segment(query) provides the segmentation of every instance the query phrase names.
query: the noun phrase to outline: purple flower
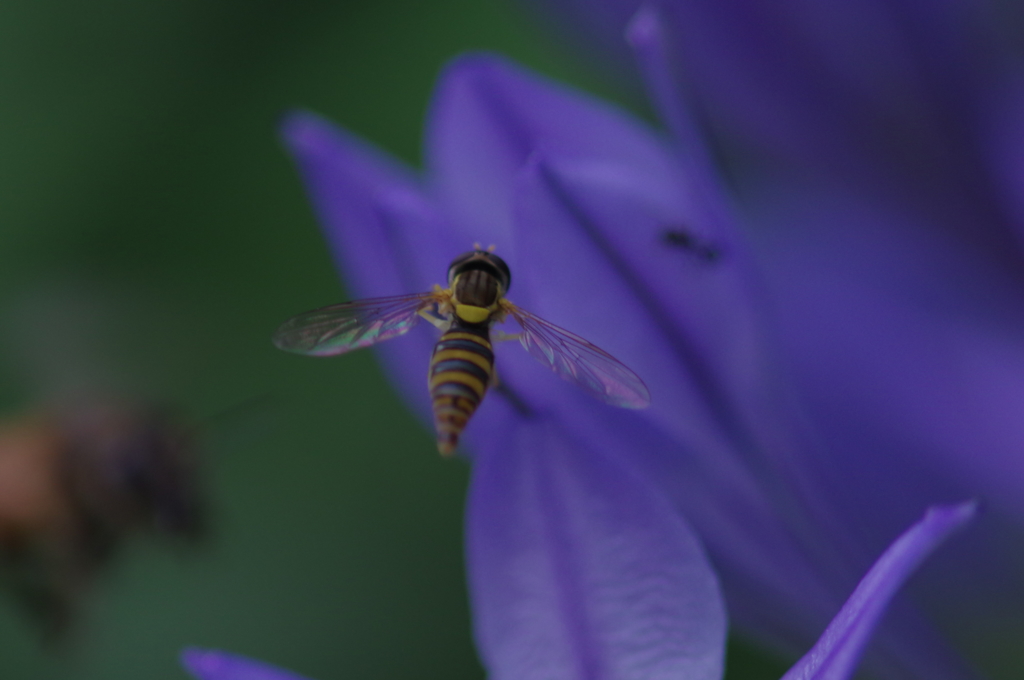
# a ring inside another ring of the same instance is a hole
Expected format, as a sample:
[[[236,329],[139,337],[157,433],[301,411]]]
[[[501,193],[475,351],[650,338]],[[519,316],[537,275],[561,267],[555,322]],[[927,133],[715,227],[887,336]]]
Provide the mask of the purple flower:
[[[964,525],[974,514],[975,504],[967,503],[956,506],[934,507],[919,521],[893,543],[865,576],[814,647],[784,676],[783,680],[844,680],[852,675],[860,653],[892,596],[925,558],[954,531]],[[491,677],[545,678],[622,678],[688,680],[697,677],[710,677],[699,671],[668,673],[666,668],[653,666],[621,669],[609,664],[602,668],[570,669],[557,658],[544,654],[531,654],[535,647],[516,647],[514,657],[501,659],[491,666]],[[305,680],[291,672],[243,657],[222,652],[188,649],[182,653],[182,663],[197,680]],[[663,655],[674,657],[689,652],[676,641],[663,637],[647,650],[650,660]],[[519,604],[526,618],[530,618],[532,601],[537,592],[528,587],[523,593],[527,597]],[[610,662],[617,660],[629,645],[612,645],[604,652]],[[713,648],[712,652],[721,657],[723,640],[706,640]],[[657,621],[645,618],[643,626],[657,626]],[[635,639],[648,636],[642,631],[632,631]],[[519,636],[514,636],[515,642],[522,642]]]
[[[486,663],[496,677],[529,678],[556,668],[569,677],[719,676],[724,628],[716,576],[721,579],[734,621],[795,653],[806,648],[826,625],[881,546],[848,529],[861,523],[839,513],[808,459],[813,454],[765,324],[761,284],[685,111],[675,100],[655,17],[636,23],[633,41],[679,145],[609,106],[532,77],[493,57],[461,58],[443,74],[428,122],[425,173],[414,174],[312,115],[298,114],[288,120],[284,135],[303,173],[332,248],[356,298],[426,291],[441,279],[451,258],[475,242],[494,244],[513,272],[514,302],[597,343],[639,373],[651,390],[652,408],[634,413],[604,406],[547,372],[514,346],[499,349],[497,368],[504,388],[488,397],[464,434],[475,468],[467,511],[469,573],[477,640]],[[886,631],[875,644],[874,667],[895,677],[963,678],[970,674],[924,620],[904,602],[890,613]],[[422,378],[435,337],[423,324],[405,337],[379,346],[385,368],[425,421],[430,408]],[[681,515],[695,527],[716,565],[712,573]],[[667,641],[687,652],[663,653]]]
[[[549,0],[545,6],[615,54],[626,54],[627,30],[649,91],[680,146],[699,155],[700,137],[685,117],[688,110],[699,110],[735,162],[734,175],[756,263],[763,275],[781,360],[792,377],[812,446],[794,446],[787,461],[815,494],[815,515],[846,529],[835,537],[848,559],[862,562],[921,506],[943,498],[981,497],[989,510],[984,528],[965,551],[933,571],[918,606],[972,658],[993,668],[1000,660],[1024,665],[1019,639],[1024,632],[1024,455],[1024,421],[1018,410],[1024,399],[1024,181],[1024,80],[1019,61],[1020,17],[994,3],[914,3],[890,1],[759,3],[742,0],[663,0],[656,11],[636,0],[607,0],[595,3]],[[762,602],[749,612],[750,596],[732,597],[749,578],[719,568],[734,623],[764,639],[779,635],[793,617]],[[812,631],[791,627],[777,643],[791,648]],[[702,537],[708,540],[700,520],[689,514]]]
[[[676,317],[658,318],[665,302],[655,295],[636,304],[640,282],[628,280],[631,262],[608,262],[608,257],[644,258],[664,289],[701,274],[660,241],[663,221],[703,221],[680,192],[688,178],[663,140],[619,112],[534,79],[491,57],[467,57],[454,64],[443,78],[430,119],[427,180],[418,179],[316,117],[300,113],[289,120],[284,134],[305,176],[328,237],[356,295],[366,297],[429,290],[445,273],[449,260],[475,242],[494,243],[511,268],[515,303],[584,335],[644,375],[652,391],[663,395],[663,402],[639,413],[609,408],[552,375],[516,346],[498,347],[497,368],[502,386],[487,398],[463,435],[475,463],[467,510],[468,556],[476,638],[483,657],[495,678],[568,677],[720,677],[725,617],[716,579],[695,536],[655,483],[628,457],[633,447],[626,429],[600,441],[579,429],[612,413],[629,427],[668,433],[686,430],[671,410],[706,401],[688,381],[659,376],[668,369],[682,375],[696,359],[692,339],[677,340]],[[426,421],[429,408],[423,376],[436,335],[423,324],[405,337],[380,345],[387,370]],[[604,243],[600,231],[581,233],[573,224],[575,206],[557,197],[578,187],[619,203],[598,214],[607,220],[643,201],[631,228],[648,234],[640,249]],[[735,283],[704,282],[703,288],[726,303]],[[691,356],[679,356],[672,343],[683,343]],[[723,314],[719,324],[725,328],[736,322]]]

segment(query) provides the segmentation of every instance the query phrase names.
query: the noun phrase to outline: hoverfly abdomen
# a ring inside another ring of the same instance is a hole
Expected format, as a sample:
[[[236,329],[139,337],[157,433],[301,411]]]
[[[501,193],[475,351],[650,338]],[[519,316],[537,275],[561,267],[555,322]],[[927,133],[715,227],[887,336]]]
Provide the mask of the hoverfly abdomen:
[[[450,455],[456,448],[459,436],[485,395],[493,374],[494,357],[489,337],[489,330],[487,324],[467,324],[456,319],[450,329],[444,333],[436,346],[430,363],[429,386],[434,414],[438,448],[443,455]]]

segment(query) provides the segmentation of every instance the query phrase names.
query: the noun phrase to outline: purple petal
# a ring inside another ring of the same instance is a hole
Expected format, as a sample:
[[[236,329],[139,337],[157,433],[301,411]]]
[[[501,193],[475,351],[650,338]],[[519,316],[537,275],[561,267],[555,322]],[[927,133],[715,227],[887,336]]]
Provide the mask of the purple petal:
[[[522,174],[516,199],[519,250],[522,254],[522,278],[530,282],[531,303],[538,313],[593,341],[632,367],[651,387],[653,413],[663,415],[664,427],[692,429],[696,423],[684,424],[688,420],[709,422],[707,428],[738,442],[746,425],[737,423],[737,406],[727,385],[735,379],[750,385],[749,369],[757,365],[759,349],[742,278],[736,274],[736,262],[707,266],[665,245],[662,237],[667,225],[691,223],[683,206],[662,201],[638,188],[631,168],[598,163],[575,163],[538,157]]]
[[[444,72],[433,102],[428,123],[426,158],[432,182],[441,203],[458,219],[462,229],[483,230],[489,243],[495,243],[514,271],[519,267],[515,252],[510,252],[512,237],[512,189],[515,178],[535,149],[558,157],[598,159],[632,168],[638,182],[665,196],[677,192],[682,182],[680,171],[664,148],[664,142],[629,116],[605,103],[528,74],[498,58],[486,55],[470,55],[457,60]]]
[[[977,131],[986,118],[987,91],[1007,67],[998,63],[996,27],[978,3],[954,1],[945,3],[893,3],[882,0],[856,2],[798,3],[792,6],[768,5],[739,0],[722,2],[672,2],[675,29],[703,107],[710,110],[727,136],[742,138],[757,157],[760,172],[739,173],[740,192],[787,174],[792,184],[823,180],[851,187],[876,200],[898,202],[936,222],[935,228],[952,229],[967,241],[998,250],[1014,244],[1011,226],[995,205],[998,199],[987,178],[986,160],[978,147]],[[952,213],[964,219],[947,220]]]
[[[668,41],[661,11],[652,5],[646,4],[637,11],[628,24],[626,36],[636,56],[652,102],[659,113],[662,120],[679,144],[682,154],[687,157],[696,157],[697,163],[710,168],[705,142],[690,114],[690,108],[682,93],[679,70],[680,66],[674,58],[674,51]]]
[[[355,297],[411,294],[428,290],[436,283],[442,283],[452,256],[468,249],[471,244],[455,237],[444,216],[422,192],[417,179],[406,169],[384,155],[312,114],[295,113],[286,120],[281,134],[297,162],[333,254]],[[401,388],[422,418],[427,418],[430,408],[422,378],[435,339],[433,329],[421,324],[405,338],[376,347],[393,382]],[[308,306],[313,307],[337,301],[319,301]]]
[[[493,680],[537,680],[544,678],[607,680],[720,680],[726,622],[717,583],[696,538],[656,488],[614,456],[579,447],[559,426],[541,414],[524,425],[514,424],[493,433],[494,444],[477,453],[468,507],[468,554],[477,643]]]
[[[277,667],[241,656],[215,650],[206,650],[195,648],[187,648],[181,652],[181,662],[190,673],[198,680],[309,680],[305,677]]]
[[[455,248],[466,249],[466,245],[453,246],[449,241],[444,218],[423,194],[418,180],[412,172],[368,145],[313,114],[301,112],[286,118],[281,134],[298,165],[333,254],[359,297],[394,295],[427,290],[446,270]]]
[[[992,177],[1003,198],[1006,208],[1015,226],[1018,238],[1024,241],[1024,184],[1020,179],[1024,174],[1024,79],[1018,72],[1006,77],[1007,82],[994,89],[986,106],[987,116],[982,122],[982,137],[980,141],[992,172]]]
[[[981,4],[956,0],[940,3],[893,3],[888,1],[765,3],[745,1],[670,0],[658,3],[665,34],[678,49],[672,52],[673,75],[697,101],[705,120],[714,120],[734,151],[747,151],[762,169],[766,151],[775,163],[762,171],[773,177],[794,167],[793,181],[813,176],[855,185],[877,196],[912,201],[922,210],[972,203],[979,219],[960,225],[968,237],[1006,240],[1007,224],[991,205],[996,198],[986,182],[986,160],[977,147],[977,129],[986,123],[991,87],[1001,79],[1015,59],[1000,48],[1000,28]],[[553,13],[576,15],[576,30],[588,30],[589,22],[581,5],[564,0],[550,0]],[[605,16],[623,17],[641,4],[635,0],[597,2]],[[660,111],[667,112],[662,88],[651,88]],[[650,69],[641,49],[641,70],[650,78]],[[757,180],[749,173],[736,175],[742,184]],[[617,33],[604,27],[603,36]]]
[[[919,565],[952,533],[968,522],[976,513],[976,503],[970,502],[952,506],[932,506],[920,521],[899,537],[879,559],[861,581],[816,645],[784,676],[783,680],[845,680],[854,672],[857,662],[875,627],[893,597]]]
[[[962,622],[1000,610],[1012,627],[1024,624],[1024,593],[1020,587],[1021,537],[1024,423],[1011,405],[1024,401],[1024,319],[1020,272],[1012,245],[999,255],[957,239],[950,230],[890,205],[823,188],[802,192],[784,184],[767,187],[758,218],[765,228],[757,236],[794,383],[802,393],[809,415],[828,448],[801,461],[848,530],[839,540],[862,559],[879,551],[918,509],[943,498],[981,497],[1004,529],[978,538],[972,560],[944,560],[944,577],[964,582],[984,568],[986,575],[969,588],[933,588],[930,594],[934,621],[957,638],[959,648],[980,658],[991,655],[991,637],[985,641]],[[924,580],[943,577],[931,572]]]
[[[830,463],[821,478],[851,526],[866,526],[879,546],[898,520],[935,498],[982,494],[994,508],[1024,517],[1020,486],[1024,479],[1024,462],[1018,454],[1024,444],[1024,423],[1008,405],[1024,400],[1024,319],[1019,273],[970,249],[919,219],[836,192],[820,191],[805,195],[791,192],[761,216],[772,234],[761,239],[768,277],[796,378],[816,422],[830,444]]]

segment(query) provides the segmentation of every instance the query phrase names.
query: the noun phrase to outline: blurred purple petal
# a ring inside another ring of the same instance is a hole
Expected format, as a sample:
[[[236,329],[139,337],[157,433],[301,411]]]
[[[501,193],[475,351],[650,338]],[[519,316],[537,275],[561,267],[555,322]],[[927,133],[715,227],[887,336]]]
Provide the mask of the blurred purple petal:
[[[424,292],[443,279],[452,256],[469,248],[472,244],[456,239],[447,225],[444,216],[422,192],[418,178],[397,162],[313,114],[299,112],[287,118],[281,132],[300,169],[329,245],[354,297],[370,297]],[[421,324],[398,342],[385,343],[374,349],[384,357],[383,365],[396,385],[405,393],[421,417],[429,421],[429,401],[422,378],[435,339],[433,329]],[[342,300],[312,300],[310,308]]]
[[[951,506],[936,506],[929,509],[924,518],[901,535],[886,551],[864,577],[816,645],[784,676],[783,680],[846,680],[854,671],[864,648],[892,598],[918,566],[952,533],[969,521],[976,513],[976,502]]]
[[[964,124],[975,114],[975,103],[981,90],[998,76],[999,38],[980,4],[964,2],[912,3],[865,0],[850,2],[766,4],[742,0],[667,0],[657,3],[679,47],[678,74],[698,96],[702,106],[730,136],[741,135],[761,148],[820,172],[857,180],[882,189],[893,179],[946,184],[950,190],[957,182],[945,169],[960,165],[965,173],[980,169]],[[594,3],[551,0],[545,4],[554,15],[573,19],[564,22],[571,31],[588,33],[614,55],[623,56],[623,36],[630,17],[645,4],[637,0],[605,0]]]
[[[615,457],[597,450],[586,450],[547,416],[537,415],[533,420],[492,433],[496,443],[479,452],[475,461],[467,517],[469,573],[474,606],[477,643],[493,680],[539,680],[543,678],[590,678],[594,680],[717,680],[721,677],[725,634],[725,616],[716,580],[696,538],[655,487]]]
[[[727,445],[742,448],[750,442],[744,424],[737,421],[738,404],[732,399],[745,391],[730,388],[730,381],[741,380],[747,388],[758,379],[748,371],[757,366],[759,346],[741,276],[736,275],[736,261],[709,266],[664,244],[663,234],[670,225],[692,224],[685,206],[650,195],[637,188],[630,168],[600,163],[575,163],[538,157],[521,175],[516,196],[517,235],[524,279],[545,283],[531,288],[531,304],[538,313],[587,337],[634,368],[652,390],[652,414],[665,427],[680,434],[697,429],[714,438],[725,438]]]
[[[691,106],[684,99],[679,65],[674,58],[675,50],[669,39],[660,8],[646,2],[632,17],[627,27],[625,36],[635,55],[650,98],[665,125],[678,143],[681,156],[689,160],[692,167],[703,168],[704,173],[709,173],[712,167],[706,147],[707,143],[692,118]],[[717,193],[716,182],[708,182],[706,188]]]
[[[181,662],[197,680],[309,680],[305,677],[277,667],[241,656],[215,650],[206,650],[195,648],[186,648],[181,654]]]
[[[962,621],[1005,611],[1003,625],[1021,625],[1024,597],[1020,582],[1022,539],[1020,486],[1024,470],[1019,453],[1024,445],[1024,424],[1010,405],[1024,400],[1024,355],[1020,348],[1024,319],[1019,291],[1021,274],[986,257],[913,214],[826,187],[799,191],[791,184],[781,182],[766,187],[755,216],[764,229],[754,235],[775,305],[795,386],[802,392],[807,413],[826,446],[816,452],[801,452],[802,464],[845,527],[841,543],[859,559],[878,552],[920,506],[967,495],[983,497],[991,511],[985,526],[1001,525],[1001,531],[988,530],[974,540],[970,557],[942,559],[945,571],[929,571],[925,582],[968,581],[967,587],[929,587],[926,603],[935,623],[977,661],[985,657],[978,636]]]
[[[423,196],[418,178],[401,164],[313,114],[299,112],[287,117],[282,128],[282,135],[302,174],[333,254],[359,297],[393,295],[428,290],[451,259],[451,249],[441,217]],[[410,228],[416,222],[420,230]]]
[[[821,484],[831,487],[835,504],[879,546],[897,527],[898,520],[935,497],[983,491],[993,510],[1024,515],[1019,487],[1024,479],[1024,462],[1018,454],[1024,445],[1024,423],[1010,405],[1024,400],[1024,354],[1019,341],[1024,335],[1020,272],[1000,271],[993,262],[971,257],[958,243],[911,216],[903,216],[851,196],[823,190],[805,195],[791,190],[758,216],[773,235],[760,239],[769,281],[782,300],[779,320],[788,331],[785,344],[812,415],[831,445],[829,468],[821,470]],[[868,493],[874,502],[862,502]]]
[[[765,4],[741,0],[682,0],[669,3],[691,78],[705,107],[721,120],[729,135],[741,135],[757,146],[816,173],[872,187],[883,194],[895,186],[901,191],[953,191],[961,195],[977,184],[971,174],[980,170],[967,125],[979,90],[990,76],[996,36],[986,33],[982,5],[966,2],[914,3],[862,0],[855,2]]]
[[[1024,78],[1018,72],[1007,77],[1005,82],[991,93],[986,107],[987,117],[981,121],[980,144],[987,159],[996,188],[1000,191],[1019,238],[1024,242],[1024,182],[1020,181],[1024,173]]]
[[[680,171],[664,147],[664,141],[636,121],[606,103],[526,73],[499,58],[488,55],[468,55],[455,60],[443,74],[432,105],[428,123],[426,155],[431,184],[439,200],[457,219],[460,229],[485,230],[487,242],[495,244],[514,271],[520,266],[513,248],[511,198],[514,178],[537,149],[556,157],[592,159],[631,168],[638,184],[647,187],[647,191],[661,195],[675,194],[683,183]]]

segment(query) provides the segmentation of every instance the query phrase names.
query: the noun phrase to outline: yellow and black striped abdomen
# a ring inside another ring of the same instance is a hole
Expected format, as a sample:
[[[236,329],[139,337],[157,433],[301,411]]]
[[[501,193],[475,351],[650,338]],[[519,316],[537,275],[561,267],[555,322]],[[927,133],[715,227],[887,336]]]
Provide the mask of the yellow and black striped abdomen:
[[[494,359],[487,326],[456,323],[451,329],[443,334],[435,347],[429,369],[429,386],[433,407],[438,448],[443,455],[449,455],[455,451],[460,433],[482,400],[491,381]]]

